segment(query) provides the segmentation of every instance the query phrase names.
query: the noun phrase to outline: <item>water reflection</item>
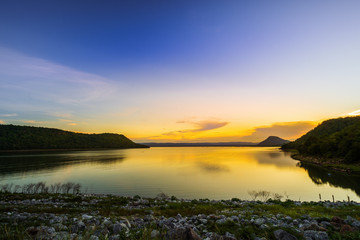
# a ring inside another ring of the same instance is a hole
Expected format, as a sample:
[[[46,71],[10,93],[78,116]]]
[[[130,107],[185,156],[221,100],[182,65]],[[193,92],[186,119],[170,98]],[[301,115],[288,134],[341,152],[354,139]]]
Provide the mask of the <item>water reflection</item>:
[[[317,200],[320,192],[324,198],[330,199],[333,194],[337,200],[346,200],[348,195],[355,200],[360,200],[356,193],[360,194],[358,183],[360,179],[333,174],[329,176],[327,171],[306,166],[296,167],[298,162],[285,153],[276,148],[240,147],[170,147],[164,148],[84,151],[0,155],[0,184],[12,183],[21,185],[33,182],[43,181],[50,184],[58,182],[74,182],[79,183],[91,193],[116,194],[127,196],[142,195],[140,196],[155,197],[161,190],[168,195],[173,195],[179,198],[197,198],[226,199],[237,197],[244,199],[249,199],[248,191],[255,190],[265,190],[279,194],[286,192],[295,200]]]
[[[197,166],[202,170],[209,173],[214,173],[229,172],[230,170],[230,169],[227,165],[215,163],[199,161],[198,163],[197,161]]]
[[[125,156],[123,152],[115,151],[100,151],[75,151],[71,152],[43,153],[39,152],[35,153],[9,154],[4,154],[0,155],[0,162],[1,166],[0,171],[0,175],[3,177],[11,175],[15,175],[21,173],[36,174],[37,172],[58,170],[65,167],[69,165],[87,164],[91,163],[94,164],[107,165],[114,164],[125,161]]]
[[[261,153],[257,153],[255,158],[256,160],[259,164],[272,165],[279,168],[286,167],[295,167],[293,166],[297,163],[294,161],[289,161],[287,153],[277,149],[275,151],[273,150],[270,151],[265,154]]]
[[[344,174],[336,172],[330,172],[330,171],[315,165],[312,165],[304,163],[299,162],[298,165],[299,167],[303,168],[307,171],[310,178],[316,185],[330,184],[331,186],[351,189],[351,190],[355,191],[358,196],[360,196],[360,177],[355,176],[351,176]]]

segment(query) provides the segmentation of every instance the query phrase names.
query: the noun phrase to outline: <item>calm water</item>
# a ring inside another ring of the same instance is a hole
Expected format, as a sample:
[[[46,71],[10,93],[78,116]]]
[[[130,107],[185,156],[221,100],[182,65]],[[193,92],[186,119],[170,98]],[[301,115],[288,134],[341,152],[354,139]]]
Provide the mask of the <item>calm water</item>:
[[[169,147],[162,148],[88,151],[78,151],[55,153],[41,153],[0,155],[0,184],[12,183],[21,185],[26,183],[44,181],[48,184],[59,182],[72,182],[81,183],[85,192],[92,193],[109,193],[129,196],[138,195],[149,197],[153,197],[162,192],[181,198],[195,198],[228,199],[235,197],[243,199],[251,199],[247,191],[256,190],[265,190],[285,195],[294,200],[318,200],[319,192],[323,199],[331,199],[331,195],[335,195],[335,200],[346,200],[348,195],[352,200],[360,201],[360,177],[348,177],[328,172],[318,168],[302,165],[287,154],[275,148],[237,147]]]

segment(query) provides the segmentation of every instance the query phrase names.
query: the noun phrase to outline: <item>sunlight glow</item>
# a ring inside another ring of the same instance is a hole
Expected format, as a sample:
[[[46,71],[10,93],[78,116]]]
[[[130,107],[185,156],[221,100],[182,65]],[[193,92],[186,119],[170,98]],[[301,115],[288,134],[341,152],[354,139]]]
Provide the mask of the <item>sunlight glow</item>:
[[[358,110],[357,110],[348,114],[348,115],[353,116],[360,116],[360,109]]]

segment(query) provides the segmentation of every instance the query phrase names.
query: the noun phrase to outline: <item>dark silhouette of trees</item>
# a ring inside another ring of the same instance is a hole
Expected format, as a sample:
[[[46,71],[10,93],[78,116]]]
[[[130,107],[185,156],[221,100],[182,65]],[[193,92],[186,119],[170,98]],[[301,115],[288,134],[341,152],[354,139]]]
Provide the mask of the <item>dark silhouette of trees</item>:
[[[346,163],[360,163],[360,117],[348,117],[344,118],[332,119],[324,122],[300,138],[295,141],[282,146],[283,149],[296,149],[300,154],[319,157],[324,159],[329,158],[337,158]]]
[[[78,133],[51,128],[35,127],[26,126],[6,125],[0,125],[0,150],[23,150],[46,149],[83,149],[106,148],[137,148],[146,147],[146,146],[134,143],[123,135],[110,133],[94,134],[90,134]]]

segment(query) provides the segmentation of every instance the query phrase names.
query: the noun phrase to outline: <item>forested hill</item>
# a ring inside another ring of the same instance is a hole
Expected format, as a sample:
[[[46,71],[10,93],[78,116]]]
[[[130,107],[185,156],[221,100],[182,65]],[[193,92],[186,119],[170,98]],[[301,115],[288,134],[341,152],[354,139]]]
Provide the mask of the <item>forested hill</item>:
[[[56,129],[50,128],[25,126],[5,125],[0,124],[0,150],[23,150],[58,149],[85,149],[108,148],[142,148],[148,146],[137,144],[124,136],[124,135],[108,133],[96,134],[90,134],[78,133]]]
[[[334,159],[338,158],[340,162],[349,163],[360,163],[360,117],[347,117],[345,118],[332,119],[325,121],[314,129],[295,141],[282,146],[283,149],[296,149],[301,155],[318,157],[324,159]]]
[[[289,143],[290,141],[282,139],[282,138],[275,136],[269,136],[268,138],[261,142],[256,145],[259,146],[280,146],[284,144]]]

